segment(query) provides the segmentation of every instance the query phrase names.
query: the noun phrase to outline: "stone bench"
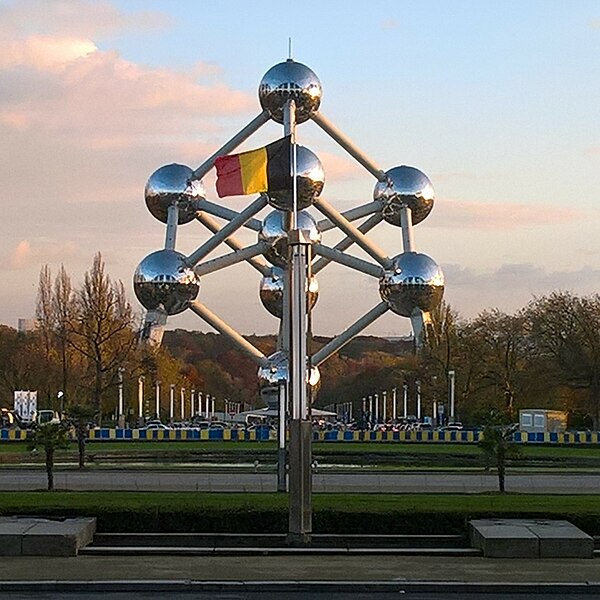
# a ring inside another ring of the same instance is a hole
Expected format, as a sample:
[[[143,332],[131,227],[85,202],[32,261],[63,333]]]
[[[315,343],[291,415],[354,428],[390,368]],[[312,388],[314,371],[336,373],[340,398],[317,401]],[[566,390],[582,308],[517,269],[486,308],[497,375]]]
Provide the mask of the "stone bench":
[[[567,521],[561,520],[531,519],[481,519],[469,521],[469,534],[472,547],[480,549],[484,557],[505,558],[589,558],[593,557],[594,545],[594,539]]]
[[[58,519],[50,519],[38,517],[0,517],[0,555],[5,556],[27,555],[50,556],[76,556],[81,548],[92,542],[96,529],[96,519],[85,517]]]

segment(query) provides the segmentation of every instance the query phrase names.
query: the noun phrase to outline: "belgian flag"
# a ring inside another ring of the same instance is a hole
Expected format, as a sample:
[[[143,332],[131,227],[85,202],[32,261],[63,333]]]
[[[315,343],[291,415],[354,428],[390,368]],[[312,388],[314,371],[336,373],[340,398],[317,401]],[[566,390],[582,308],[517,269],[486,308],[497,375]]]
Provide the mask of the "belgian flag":
[[[215,164],[217,175],[216,189],[219,197],[242,195],[272,191],[283,191],[292,189],[291,156],[291,136],[286,136],[264,147],[238,154],[221,156],[215,160]]]

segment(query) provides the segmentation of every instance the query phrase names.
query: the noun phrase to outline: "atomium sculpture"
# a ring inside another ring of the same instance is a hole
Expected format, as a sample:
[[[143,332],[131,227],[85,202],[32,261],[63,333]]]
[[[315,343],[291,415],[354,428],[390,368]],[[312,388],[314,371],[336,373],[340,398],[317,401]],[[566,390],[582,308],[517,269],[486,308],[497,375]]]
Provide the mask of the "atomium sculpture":
[[[426,219],[434,206],[434,189],[428,177],[416,168],[404,165],[382,170],[366,156],[320,112],[322,88],[316,73],[302,64],[289,59],[268,70],[259,84],[258,95],[262,112],[196,169],[176,164],[163,166],[150,176],[145,191],[145,200],[151,215],[167,225],[164,249],[151,254],[141,261],[134,275],[134,290],[139,301],[148,310],[142,334],[143,339],[159,344],[167,317],[189,309],[218,331],[231,339],[259,365],[259,381],[262,391],[277,390],[281,399],[281,384],[289,386],[288,411],[299,388],[311,402],[320,380],[318,366],[387,311],[410,319],[418,349],[422,342],[430,311],[441,301],[444,289],[444,275],[433,259],[416,251],[413,227]],[[325,173],[318,156],[308,148],[296,144],[294,173],[297,193],[290,191],[259,194],[240,213],[208,199],[201,180],[213,168],[216,158],[230,153],[270,120],[284,125],[284,134],[295,138],[297,125],[313,121],[376,179],[372,200],[341,214],[321,196],[325,182]],[[201,282],[211,273],[245,261],[262,275],[259,292],[264,308],[280,319],[278,351],[268,358],[201,302]],[[318,293],[317,276],[331,261],[378,279],[380,299],[368,312],[310,357],[306,356],[306,341],[295,343],[294,338],[311,336],[305,316],[315,307]],[[177,227],[195,220],[205,226],[213,235],[187,257],[175,250]],[[390,257],[366,235],[382,221],[402,229],[402,253]],[[256,243],[245,247],[234,235],[241,227],[256,231]],[[324,244],[323,237],[335,228],[346,236],[334,246]],[[347,252],[356,243],[372,260],[365,260]],[[207,257],[224,243],[232,251],[211,259]],[[291,412],[291,419],[308,420],[310,416],[310,407],[302,413]]]

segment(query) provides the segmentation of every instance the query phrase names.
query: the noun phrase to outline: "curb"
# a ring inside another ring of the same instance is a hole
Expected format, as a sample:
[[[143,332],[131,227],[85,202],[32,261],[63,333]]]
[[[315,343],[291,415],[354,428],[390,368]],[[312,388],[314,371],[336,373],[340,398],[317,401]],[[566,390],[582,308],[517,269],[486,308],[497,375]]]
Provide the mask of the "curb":
[[[527,594],[536,595],[546,593],[563,593],[596,594],[600,593],[600,582],[532,582],[528,583],[512,582],[455,582],[433,581],[282,581],[229,581],[153,580],[61,581],[52,580],[35,582],[19,581],[0,581],[0,592],[47,592],[79,594],[83,591],[90,592],[152,593],[167,592],[173,593],[212,592],[241,592],[254,594],[295,592],[316,593],[390,593],[417,592],[454,594],[497,593]]]

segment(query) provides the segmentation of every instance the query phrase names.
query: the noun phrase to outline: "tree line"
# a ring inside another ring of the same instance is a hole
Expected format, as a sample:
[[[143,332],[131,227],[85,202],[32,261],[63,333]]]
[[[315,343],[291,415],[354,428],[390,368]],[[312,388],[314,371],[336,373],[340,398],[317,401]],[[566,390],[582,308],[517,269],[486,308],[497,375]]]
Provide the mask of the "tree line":
[[[360,409],[362,398],[378,392],[406,386],[412,399],[419,384],[426,413],[430,402],[447,403],[450,371],[455,373],[456,414],[466,423],[481,424],[492,411],[503,411],[511,421],[517,418],[519,408],[557,408],[571,413],[571,426],[600,429],[600,295],[579,296],[563,290],[536,298],[512,314],[489,308],[470,320],[462,317],[453,307],[443,303],[433,314],[423,350],[418,356],[410,342],[362,336],[352,341],[321,366],[322,384],[316,403],[320,406],[353,401],[356,415]],[[128,301],[122,283],[111,279],[99,252],[77,288],[63,266],[54,278],[48,266],[41,267],[36,304],[36,330],[22,333],[0,324],[0,403],[11,407],[14,389],[38,389],[38,406],[57,409],[74,405],[92,408],[98,422],[115,412],[120,368],[123,375],[126,406],[137,406],[137,380],[145,376],[148,405],[154,406],[152,383],[157,381],[199,391],[251,406],[258,401],[257,367],[226,338],[218,334],[182,331],[166,331],[161,349],[137,344],[141,318]],[[250,341],[267,355],[276,350],[276,336],[249,336]],[[329,339],[315,337],[310,348],[314,352]]]

